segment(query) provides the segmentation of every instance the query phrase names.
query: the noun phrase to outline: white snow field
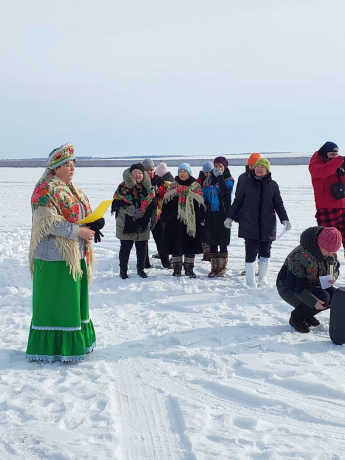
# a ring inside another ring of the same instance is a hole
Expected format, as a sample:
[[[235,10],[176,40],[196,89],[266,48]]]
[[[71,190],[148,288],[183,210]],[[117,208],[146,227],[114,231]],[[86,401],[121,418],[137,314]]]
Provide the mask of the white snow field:
[[[129,280],[120,280],[118,261],[119,241],[115,239],[115,222],[109,210],[106,215],[105,237],[95,248],[98,261],[95,279],[90,288],[90,308],[97,335],[97,347],[84,362],[73,364],[27,362],[25,353],[31,315],[31,280],[27,262],[31,220],[30,195],[43,170],[36,168],[1,168],[0,173],[1,210],[0,227],[0,310],[1,314],[0,355],[0,459],[39,459],[194,460],[345,459],[345,347],[333,345],[328,334],[329,311],[319,314],[322,324],[307,335],[296,333],[288,324],[291,308],[280,299],[275,288],[276,276],[287,254],[298,244],[300,233],[309,226],[316,225],[313,194],[307,166],[271,166],[272,175],[279,185],[293,229],[273,244],[268,286],[254,290],[247,287],[240,273],[244,268],[244,242],[237,238],[237,225],[233,225],[227,276],[223,279],[207,279],[210,264],[196,257],[196,280],[172,278],[170,270],[162,269],[156,259],[147,279],[138,278],[135,269],[136,262],[134,248],[131,254]],[[122,168],[77,168],[74,180],[87,194],[94,209],[102,200],[111,198],[122,177]],[[235,180],[243,171],[243,167],[231,168]],[[64,287],[52,282],[51,294]],[[152,238],[149,243],[151,255],[157,252]],[[339,255],[343,269],[344,259],[341,249]],[[336,285],[344,284],[343,274]],[[194,177],[198,175],[199,168],[193,168]],[[278,235],[283,227],[278,224]],[[175,175],[177,168],[170,168]]]

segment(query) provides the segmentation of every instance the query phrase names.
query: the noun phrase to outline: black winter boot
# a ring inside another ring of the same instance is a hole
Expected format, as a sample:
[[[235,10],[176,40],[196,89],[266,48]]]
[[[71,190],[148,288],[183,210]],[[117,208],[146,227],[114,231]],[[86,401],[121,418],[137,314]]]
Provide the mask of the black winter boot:
[[[137,263],[136,268],[137,266],[137,274],[142,278],[147,278],[147,275],[148,276],[144,270],[144,268],[148,268],[146,262],[148,262],[149,261],[148,256],[148,250],[147,241],[139,241],[141,242],[136,242],[136,247]]]
[[[125,267],[120,267],[120,276],[124,281],[124,279],[128,279],[129,278],[127,272],[128,268],[127,266]]]
[[[141,268],[137,265],[137,274],[142,278],[147,278],[148,276],[144,270],[145,269]]]
[[[182,256],[173,256],[172,259],[172,264],[173,272],[172,276],[177,277],[181,277],[182,267]]]
[[[148,247],[147,250],[146,255],[144,268],[148,269],[153,267],[152,266],[152,264],[151,266],[149,258]]]
[[[296,322],[293,317],[290,317],[289,323],[297,332],[304,333],[309,333],[310,331],[310,329],[308,323],[305,321],[300,322]]]
[[[169,255],[164,253],[163,252],[160,256],[161,263],[164,269],[165,268],[171,268],[170,266]]]
[[[186,276],[189,276],[189,278],[196,278],[196,275],[193,270],[194,266],[194,258],[185,257],[184,265],[185,273]]]
[[[142,278],[147,278],[147,273],[145,273],[143,268],[141,266],[140,268],[138,264],[137,267],[137,272],[141,279]]]
[[[311,317],[306,319],[306,322],[308,325],[309,326],[315,327],[320,325],[321,324],[319,320],[313,316]]]

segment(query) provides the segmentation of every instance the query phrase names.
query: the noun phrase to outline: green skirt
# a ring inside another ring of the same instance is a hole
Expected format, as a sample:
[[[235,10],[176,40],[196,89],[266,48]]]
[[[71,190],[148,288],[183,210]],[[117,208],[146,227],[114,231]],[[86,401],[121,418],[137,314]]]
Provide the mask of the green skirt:
[[[93,350],[96,344],[95,331],[89,315],[88,283],[87,278],[85,259],[80,260],[83,275],[75,281],[70,273],[65,261],[46,261],[35,259],[33,279],[33,312],[26,354],[27,359],[32,360],[54,361],[59,360],[65,362],[83,360],[89,352]]]

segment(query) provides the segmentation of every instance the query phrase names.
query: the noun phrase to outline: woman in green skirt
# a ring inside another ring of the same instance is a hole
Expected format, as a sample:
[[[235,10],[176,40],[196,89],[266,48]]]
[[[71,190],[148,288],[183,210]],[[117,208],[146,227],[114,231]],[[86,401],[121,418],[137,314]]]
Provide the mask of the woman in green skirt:
[[[82,360],[95,347],[96,341],[93,325],[89,316],[88,281],[92,276],[94,261],[92,242],[95,232],[90,226],[81,226],[77,223],[92,212],[87,196],[72,182],[75,166],[74,147],[70,142],[51,152],[48,167],[35,187],[31,200],[33,215],[29,258],[31,271],[33,278],[33,312],[26,355],[29,360],[58,361],[66,362]]]

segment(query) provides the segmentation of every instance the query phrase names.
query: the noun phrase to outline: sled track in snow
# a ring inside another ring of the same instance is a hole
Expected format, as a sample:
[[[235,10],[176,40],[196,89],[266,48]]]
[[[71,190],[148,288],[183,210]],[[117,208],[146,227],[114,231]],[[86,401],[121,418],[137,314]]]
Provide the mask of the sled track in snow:
[[[131,363],[127,360],[118,362],[113,368],[114,373],[110,380],[109,384],[112,389],[118,425],[118,437],[119,441],[118,460],[134,459],[139,460],[155,460],[159,459],[170,460],[182,459],[197,460],[191,449],[191,444],[183,428],[184,424],[183,417],[175,397],[167,397],[163,392],[153,386],[149,379],[145,379],[146,370],[141,359]]]

